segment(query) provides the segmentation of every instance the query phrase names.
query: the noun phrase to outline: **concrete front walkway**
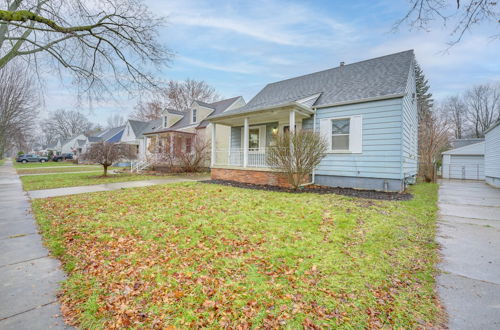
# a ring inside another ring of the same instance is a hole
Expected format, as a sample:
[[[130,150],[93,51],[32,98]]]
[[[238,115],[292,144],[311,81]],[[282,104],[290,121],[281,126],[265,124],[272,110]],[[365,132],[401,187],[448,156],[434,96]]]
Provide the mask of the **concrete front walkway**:
[[[48,252],[43,245],[33,218],[30,213],[31,207],[28,199],[22,188],[21,183],[9,160],[4,165],[0,166],[0,306],[0,329],[62,329],[66,328],[62,320],[59,306],[56,296],[60,281],[64,280],[64,275],[57,260],[48,256]]]
[[[95,185],[71,187],[29,191],[28,193],[31,198],[42,198],[53,197],[76,194],[95,192],[116,190],[126,188],[142,187],[163,184],[183,182],[205,180],[210,178],[197,176],[196,178],[182,177],[177,177],[165,179],[158,179],[139,181],[135,181],[111,183]]]
[[[449,316],[449,325],[451,329],[500,329],[500,189],[495,189],[480,181],[444,180],[440,182],[439,199],[440,216],[439,221],[438,240],[442,247],[442,254],[443,258],[440,268],[443,272],[438,278],[438,292]]]

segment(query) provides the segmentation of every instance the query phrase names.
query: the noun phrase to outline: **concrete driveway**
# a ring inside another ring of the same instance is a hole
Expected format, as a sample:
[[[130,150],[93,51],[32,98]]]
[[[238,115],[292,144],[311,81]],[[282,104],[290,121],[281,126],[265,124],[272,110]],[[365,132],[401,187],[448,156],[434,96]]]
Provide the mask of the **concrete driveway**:
[[[451,329],[500,329],[500,189],[495,189],[480,181],[444,180],[440,182],[439,199],[440,214],[439,218],[438,241],[441,245],[443,259],[440,265],[442,273],[438,278],[438,291],[449,317],[449,325]]]

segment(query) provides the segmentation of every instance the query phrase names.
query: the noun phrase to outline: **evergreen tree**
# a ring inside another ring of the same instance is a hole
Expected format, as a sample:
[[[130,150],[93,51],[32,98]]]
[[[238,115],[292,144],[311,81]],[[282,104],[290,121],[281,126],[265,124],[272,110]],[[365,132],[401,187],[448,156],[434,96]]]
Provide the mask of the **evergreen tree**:
[[[418,115],[419,117],[419,122],[423,122],[423,119],[432,112],[433,103],[434,101],[432,97],[432,93],[429,92],[430,87],[429,83],[424,74],[423,71],[418,63],[416,63],[415,66],[416,91]]]

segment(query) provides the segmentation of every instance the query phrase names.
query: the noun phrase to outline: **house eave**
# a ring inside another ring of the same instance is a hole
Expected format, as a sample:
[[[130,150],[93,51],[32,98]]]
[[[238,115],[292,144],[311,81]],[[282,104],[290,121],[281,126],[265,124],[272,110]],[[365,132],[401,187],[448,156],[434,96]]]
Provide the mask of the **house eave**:
[[[393,94],[381,96],[366,98],[362,99],[358,99],[346,101],[334,103],[321,105],[319,106],[314,106],[311,108],[316,109],[331,107],[344,105],[355,104],[363,103],[367,102],[384,100],[389,99],[401,98],[407,95],[405,94],[407,93],[396,93],[398,94]]]
[[[222,116],[213,118],[207,118],[208,121],[211,122],[223,121],[232,118],[252,116],[253,115],[282,108],[287,108],[292,107],[299,108],[295,110],[298,110],[303,113],[311,116],[314,112],[314,110],[308,107],[296,102],[288,102],[290,103],[275,105],[277,106],[266,107],[255,109],[247,112],[243,112],[235,114],[226,114]]]

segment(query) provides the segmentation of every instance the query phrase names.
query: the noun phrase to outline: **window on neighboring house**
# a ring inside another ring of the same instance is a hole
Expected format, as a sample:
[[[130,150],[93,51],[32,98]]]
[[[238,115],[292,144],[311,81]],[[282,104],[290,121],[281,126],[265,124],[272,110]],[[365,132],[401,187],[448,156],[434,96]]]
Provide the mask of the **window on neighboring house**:
[[[163,118],[163,127],[166,128],[168,127],[168,118],[169,117],[165,116]]]
[[[192,148],[192,138],[190,137],[188,138],[186,138],[186,153],[190,153]]]
[[[332,141],[331,145],[333,150],[349,150],[349,146],[350,124],[350,118],[344,119],[335,119],[331,121],[332,127]]]
[[[196,109],[192,109],[192,122],[195,123],[197,122],[197,111]]]

